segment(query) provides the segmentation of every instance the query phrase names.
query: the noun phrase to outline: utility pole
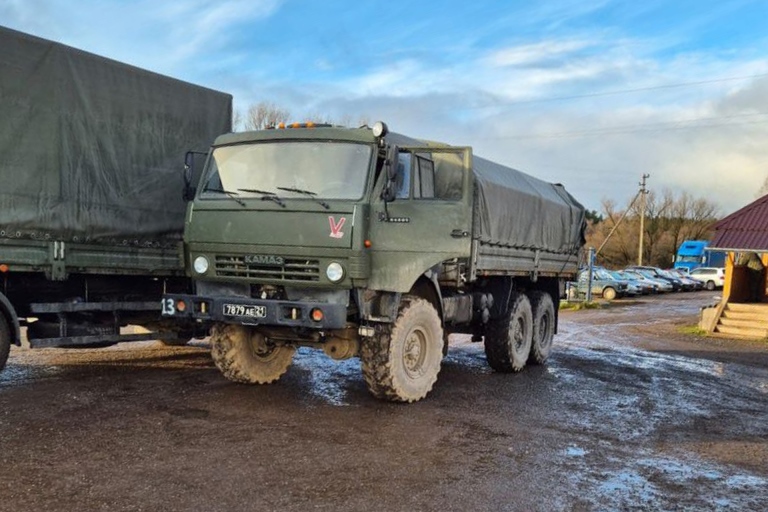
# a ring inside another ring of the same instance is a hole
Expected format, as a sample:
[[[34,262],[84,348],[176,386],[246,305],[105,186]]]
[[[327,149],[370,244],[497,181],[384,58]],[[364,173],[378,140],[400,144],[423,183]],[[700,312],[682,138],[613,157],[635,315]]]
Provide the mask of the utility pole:
[[[644,230],[644,221],[646,206],[646,196],[649,192],[646,188],[646,179],[651,176],[648,174],[642,174],[642,181],[639,183],[640,187],[639,195],[641,196],[641,207],[640,230],[639,239],[638,262],[639,267],[643,264],[643,252]]]

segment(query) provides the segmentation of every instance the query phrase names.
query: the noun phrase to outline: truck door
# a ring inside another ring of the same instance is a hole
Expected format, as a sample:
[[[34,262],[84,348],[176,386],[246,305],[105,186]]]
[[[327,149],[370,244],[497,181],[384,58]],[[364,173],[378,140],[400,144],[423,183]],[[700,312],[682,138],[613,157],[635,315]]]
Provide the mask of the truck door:
[[[468,258],[471,250],[472,216],[472,196],[471,149],[459,147],[444,148],[426,147],[401,147],[397,156],[396,193],[394,200],[387,202],[380,198],[388,177],[383,172],[374,191],[370,232],[372,263],[372,287],[406,292],[418,276],[438,263],[455,258]]]

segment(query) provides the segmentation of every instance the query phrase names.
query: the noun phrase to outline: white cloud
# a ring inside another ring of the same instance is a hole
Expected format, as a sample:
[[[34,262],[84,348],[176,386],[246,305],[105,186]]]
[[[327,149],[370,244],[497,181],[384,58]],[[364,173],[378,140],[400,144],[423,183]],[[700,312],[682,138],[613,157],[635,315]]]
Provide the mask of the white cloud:
[[[477,153],[551,181],[562,182],[590,208],[598,208],[603,197],[620,202],[633,196],[642,173],[651,173],[650,187],[682,189],[718,201],[726,213],[750,201],[768,173],[768,115],[768,78],[742,78],[768,72],[764,41],[754,41],[750,49],[736,48],[717,51],[685,50],[688,33],[712,22],[709,18],[691,17],[690,27],[660,36],[636,36],[636,32],[615,27],[579,32],[568,22],[603,9],[607,1],[562,0],[510,8],[486,27],[469,27],[448,45],[432,48],[427,37],[417,40],[418,47],[390,47],[384,43],[401,39],[389,36],[378,45],[367,47],[339,33],[333,44],[355,46],[358,55],[375,48],[363,58],[345,60],[317,48],[304,55],[305,47],[286,41],[284,52],[254,60],[252,50],[232,43],[244,26],[250,31],[284,6],[283,0],[244,0],[155,2],[150,0],[129,4],[83,0],[75,10],[64,0],[9,0],[0,5],[0,19],[14,27],[117,59],[233,93],[238,107],[266,99],[291,110],[297,119],[309,113],[387,121],[392,129],[416,136],[476,147]],[[393,36],[428,34],[426,27],[404,23]],[[623,23],[631,24],[633,13],[648,6],[637,4],[622,9]],[[494,45],[489,35],[508,29],[509,37]],[[666,87],[666,85],[702,82],[696,86]],[[729,77],[742,77],[737,80],[711,81]]]
[[[171,55],[173,60],[180,61],[187,59],[193,59],[203,51],[225,48],[229,41],[232,28],[270,17],[280,6],[283,0],[221,0],[217,2],[202,0],[191,0],[181,1],[177,0],[170,4],[164,4],[152,1],[148,1],[147,17],[161,27],[168,28],[168,40],[172,48]]]
[[[592,46],[594,44],[587,41],[577,40],[553,40],[530,44],[525,44],[517,46],[495,50],[484,59],[487,64],[492,67],[501,67],[542,64],[554,58],[562,58],[576,51]]]
[[[141,67],[177,76],[188,67],[199,65],[203,59],[219,51],[225,51],[238,27],[268,18],[280,8],[285,0],[221,0],[217,2],[202,0],[176,0],[172,2],[158,2],[154,0],[142,0],[130,3],[81,0],[75,10],[70,2],[62,0],[13,0],[0,8],[0,19],[11,27]]]

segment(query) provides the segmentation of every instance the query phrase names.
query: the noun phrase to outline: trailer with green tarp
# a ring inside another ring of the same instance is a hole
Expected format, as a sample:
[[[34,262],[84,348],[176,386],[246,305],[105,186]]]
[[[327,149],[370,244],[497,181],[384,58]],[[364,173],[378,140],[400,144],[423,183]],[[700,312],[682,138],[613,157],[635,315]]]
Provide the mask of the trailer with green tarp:
[[[178,326],[158,333],[160,296],[165,291],[187,289],[181,244],[186,205],[181,193],[184,156],[189,149],[205,149],[216,136],[231,129],[231,96],[0,26],[0,239],[0,369],[5,363],[10,343],[20,344],[23,326],[32,347],[63,346],[89,346],[141,338],[177,337]],[[146,335],[121,335],[121,328],[129,324],[149,326],[155,331]]]

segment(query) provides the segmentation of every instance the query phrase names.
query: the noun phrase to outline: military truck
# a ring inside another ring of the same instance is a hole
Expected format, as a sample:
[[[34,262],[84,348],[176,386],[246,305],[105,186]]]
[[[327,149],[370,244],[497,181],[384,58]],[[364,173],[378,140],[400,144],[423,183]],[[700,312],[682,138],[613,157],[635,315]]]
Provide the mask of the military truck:
[[[162,315],[212,324],[212,360],[227,378],[242,383],[272,383],[287,371],[298,346],[318,347],[337,360],[359,355],[365,381],[373,396],[393,401],[411,402],[424,398],[435,384],[451,333],[466,333],[483,342],[489,365],[498,372],[519,372],[529,363],[545,363],[550,353],[565,282],[574,278],[584,240],[585,218],[583,207],[559,184],[550,184],[513,169],[473,156],[471,149],[420,140],[389,132],[384,122],[355,129],[307,124],[218,136],[210,151],[200,182],[188,180],[191,198],[184,234],[189,273],[196,280],[196,294],[164,294]]]
[[[191,281],[185,276],[181,240],[187,203],[182,197],[181,161],[188,148],[207,149],[217,135],[231,128],[231,96],[119,63],[63,45],[0,27],[0,236],[0,370],[6,364],[11,344],[20,344],[24,326],[31,347],[93,346],[140,339],[164,338],[170,343],[187,340],[193,333],[192,326],[163,323],[159,313],[162,292],[191,290]],[[153,332],[141,334],[120,333],[127,324],[149,327]]]

